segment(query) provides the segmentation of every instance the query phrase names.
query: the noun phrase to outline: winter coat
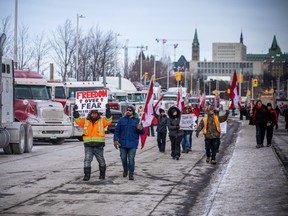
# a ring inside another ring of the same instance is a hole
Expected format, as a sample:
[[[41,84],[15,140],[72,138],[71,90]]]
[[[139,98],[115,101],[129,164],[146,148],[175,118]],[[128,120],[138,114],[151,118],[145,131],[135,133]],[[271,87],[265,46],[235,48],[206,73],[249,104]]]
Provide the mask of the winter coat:
[[[267,126],[271,125],[273,127],[277,124],[278,120],[277,122],[278,115],[277,117],[277,112],[273,109],[269,110],[267,110]]]
[[[158,125],[156,131],[160,133],[167,133],[167,119],[168,119],[166,115],[160,115],[158,119]]]
[[[258,124],[262,124],[266,125],[267,121],[267,110],[265,106],[263,105],[259,108],[256,106],[254,106],[253,113],[252,121],[252,125]]]
[[[120,147],[127,148],[137,149],[138,148],[139,136],[140,134],[144,134],[145,132],[144,128],[141,129],[143,130],[139,130],[135,127],[140,123],[140,119],[139,119],[137,114],[135,112],[132,117],[126,116],[120,118],[115,129],[114,134],[114,141],[118,141],[120,143]]]
[[[169,130],[169,136],[176,137],[183,136],[185,131],[177,129],[176,126],[179,126],[181,117],[180,110],[176,107],[170,107],[168,111],[168,114],[169,118],[167,120],[167,126]],[[175,116],[172,115],[172,110],[173,112],[175,108],[177,112],[177,115]]]
[[[214,121],[214,115],[216,114],[210,114],[212,115],[208,115],[207,128],[205,136],[205,139],[209,139],[220,138],[221,132],[218,132],[216,125]],[[221,123],[227,120],[229,114],[227,112],[225,115],[221,116],[218,117],[219,123]],[[207,116],[204,116],[201,120],[199,126],[198,126],[197,130],[198,134],[204,127],[204,118]]]
[[[83,140],[85,145],[90,146],[94,146],[101,147],[105,146],[105,127],[109,126],[112,122],[112,117],[108,118],[101,116],[100,118],[93,123],[88,117],[86,118],[74,118],[75,123],[79,126],[83,128]]]

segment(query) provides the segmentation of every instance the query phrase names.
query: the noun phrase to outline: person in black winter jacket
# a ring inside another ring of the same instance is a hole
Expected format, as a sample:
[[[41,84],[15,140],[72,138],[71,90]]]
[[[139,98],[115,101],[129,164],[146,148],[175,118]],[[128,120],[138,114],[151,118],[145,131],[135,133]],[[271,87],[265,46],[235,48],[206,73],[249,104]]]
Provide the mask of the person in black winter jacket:
[[[163,153],[165,152],[166,143],[167,129],[167,117],[164,110],[160,108],[159,111],[160,115],[156,115],[158,114],[154,113],[155,116],[158,120],[158,125],[156,130],[157,132],[157,140],[159,151]]]
[[[169,117],[167,121],[167,125],[169,130],[169,136],[171,143],[171,155],[173,159],[179,160],[181,154],[180,151],[180,144],[182,140],[184,134],[184,130],[180,130],[180,125],[179,127],[181,117],[180,110],[176,107],[170,107],[168,111],[168,115]]]
[[[267,143],[267,147],[270,147],[272,142],[273,133],[274,125],[276,130],[278,129],[278,116],[276,111],[272,108],[272,104],[271,103],[267,103],[267,116],[266,133]]]
[[[259,148],[264,147],[263,142],[264,142],[265,134],[267,119],[267,110],[265,106],[263,105],[261,100],[258,100],[255,105],[252,112],[253,112],[252,121],[252,125],[255,125],[256,127],[256,141],[257,143],[256,148]]]

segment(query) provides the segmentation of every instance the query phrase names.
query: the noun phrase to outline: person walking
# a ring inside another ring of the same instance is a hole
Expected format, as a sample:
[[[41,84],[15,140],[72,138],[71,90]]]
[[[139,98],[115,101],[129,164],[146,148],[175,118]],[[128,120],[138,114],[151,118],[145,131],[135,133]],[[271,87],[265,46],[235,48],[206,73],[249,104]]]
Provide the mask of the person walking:
[[[270,147],[271,145],[273,135],[273,131],[274,125],[276,130],[278,129],[278,118],[277,113],[272,107],[271,103],[267,103],[267,116],[266,133],[267,143],[267,147]]]
[[[182,142],[182,153],[189,153],[189,151],[192,151],[192,132],[194,131],[190,130],[183,130],[184,132],[184,134]],[[189,105],[187,105],[183,111],[182,115],[183,114],[191,114],[191,109]]]
[[[114,132],[114,147],[120,151],[120,156],[123,168],[123,177],[127,177],[129,172],[129,180],[134,180],[135,161],[135,157],[138,146],[139,139],[139,135],[146,133],[142,125],[138,116],[135,112],[135,107],[130,105],[129,105],[126,112],[125,116],[120,118]]]
[[[181,117],[180,110],[176,107],[173,106],[168,109],[168,115],[169,117],[167,121],[167,125],[169,132],[169,136],[171,143],[171,157],[174,159],[179,160],[180,156],[181,156],[180,149],[180,144],[182,140],[184,134],[184,130],[180,130],[180,125],[179,127]]]
[[[85,154],[84,165],[84,176],[83,181],[89,181],[91,173],[91,163],[94,155],[98,161],[100,173],[99,179],[105,179],[106,165],[103,152],[104,152],[105,140],[105,128],[112,123],[112,118],[110,108],[107,103],[105,117],[100,115],[99,110],[91,110],[87,117],[88,118],[80,118],[80,114],[77,110],[78,108],[76,104],[73,108],[73,115],[75,123],[79,126],[83,128],[83,133],[82,138],[83,136]]]
[[[256,126],[256,141],[257,143],[256,148],[259,148],[264,147],[263,142],[264,142],[265,134],[267,119],[267,110],[265,106],[263,105],[261,100],[258,100],[253,108],[252,115],[251,124]]]
[[[206,161],[207,163],[216,164],[217,145],[220,141],[221,130],[220,127],[220,123],[226,121],[229,115],[229,110],[226,110],[226,111],[225,115],[221,116],[214,114],[214,110],[212,106],[209,106],[206,111],[206,115],[202,118],[196,132],[196,137],[199,137],[199,133],[203,128],[203,134],[205,138]]]
[[[164,153],[165,151],[166,144],[167,128],[167,115],[165,114],[165,110],[160,108],[159,111],[160,115],[157,115],[155,112],[154,114],[157,119],[158,119],[158,123],[156,131],[157,133],[157,140],[159,151],[159,152]]]

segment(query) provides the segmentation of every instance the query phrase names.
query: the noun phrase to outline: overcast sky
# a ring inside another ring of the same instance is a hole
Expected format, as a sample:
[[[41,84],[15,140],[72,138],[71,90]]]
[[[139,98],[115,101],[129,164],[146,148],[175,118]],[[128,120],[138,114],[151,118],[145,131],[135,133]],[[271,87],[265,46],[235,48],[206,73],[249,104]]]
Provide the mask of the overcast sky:
[[[244,37],[244,43],[247,47],[247,53],[267,53],[272,41],[274,35],[276,35],[278,43],[283,52],[288,52],[288,0],[214,0],[141,0],[143,1],[132,0],[18,0],[18,24],[23,24],[29,26],[30,36],[40,34],[44,31],[48,34],[58,26],[63,26],[66,19],[70,19],[76,27],[77,13],[82,14],[86,17],[79,20],[79,25],[85,33],[92,27],[97,26],[104,32],[111,30],[122,35],[117,37],[117,41],[123,44],[129,39],[128,46],[148,46],[148,50],[145,53],[149,55],[156,55],[161,56],[163,48],[161,43],[156,42],[155,38],[167,39],[166,53],[174,60],[174,55],[173,44],[178,43],[178,47],[175,52],[177,60],[183,54],[187,60],[191,60],[191,50],[195,29],[197,28],[200,45],[200,60],[212,60],[212,42],[239,42],[241,29]],[[13,23],[14,17],[14,0],[0,0],[0,19],[10,15]],[[136,54],[136,49],[129,49],[129,59],[134,58]],[[122,50],[118,55],[125,55]]]

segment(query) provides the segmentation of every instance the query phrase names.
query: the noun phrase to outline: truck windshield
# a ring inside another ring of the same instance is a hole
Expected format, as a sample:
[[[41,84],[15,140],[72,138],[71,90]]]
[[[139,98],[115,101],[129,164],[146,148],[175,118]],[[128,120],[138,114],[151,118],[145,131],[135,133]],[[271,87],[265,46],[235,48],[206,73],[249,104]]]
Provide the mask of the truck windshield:
[[[163,99],[163,101],[177,101],[177,96],[164,96]]]
[[[119,102],[127,101],[127,96],[116,96],[116,100]]]
[[[16,99],[30,99],[45,100],[49,100],[48,88],[47,90],[46,86],[34,86],[22,85],[18,85],[20,86],[15,86],[15,95]]]
[[[200,99],[198,98],[190,98],[189,97],[188,102],[194,104],[199,104],[200,103]]]
[[[64,87],[62,86],[56,86],[55,89],[55,98],[60,99],[65,99],[66,98],[65,91]]]

